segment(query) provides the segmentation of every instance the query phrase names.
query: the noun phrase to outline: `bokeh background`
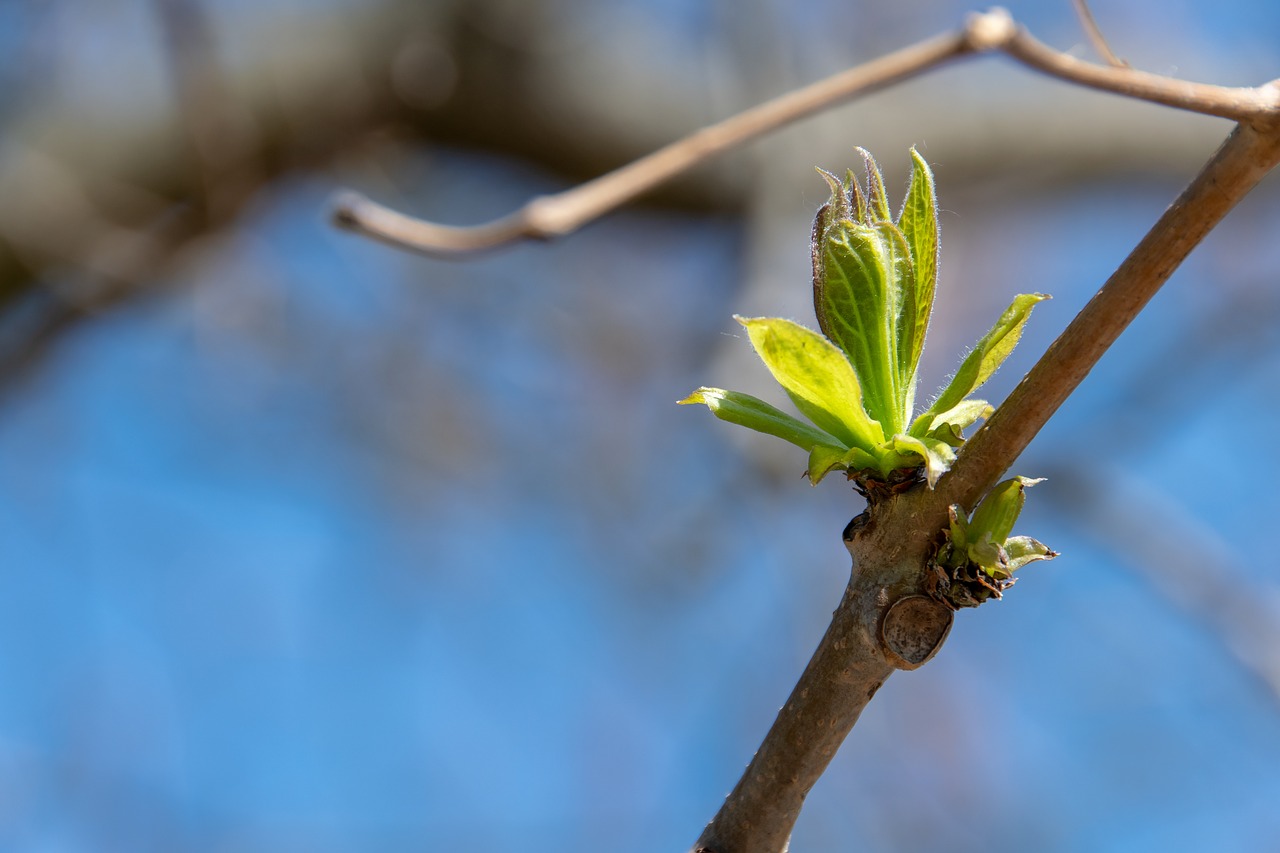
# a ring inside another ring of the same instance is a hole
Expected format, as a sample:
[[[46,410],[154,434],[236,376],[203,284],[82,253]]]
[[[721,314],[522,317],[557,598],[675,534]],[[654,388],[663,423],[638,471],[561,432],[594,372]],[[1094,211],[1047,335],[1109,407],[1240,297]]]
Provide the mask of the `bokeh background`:
[[[480,222],[625,162],[716,118],[961,22],[968,3],[795,0],[8,0],[0,11],[0,850],[21,851],[646,851],[686,849],[737,778],[812,651],[848,576],[840,530],[862,504],[839,477],[809,488],[802,454],[673,403],[704,382],[779,398],[730,315],[776,313],[811,323],[807,244],[811,217],[826,190],[811,168],[853,165],[855,144],[872,149],[900,194],[913,144],[935,165],[944,213],[940,299],[922,369],[925,398],[1017,291],[1049,291],[1015,357],[988,388],[1000,400],[1229,131],[1225,123],[1075,89],[992,57],[955,65],[755,143],[567,239],[458,263],[419,258],[336,231],[326,221],[330,194],[343,187],[450,224]],[[1019,526],[1064,553],[1032,568],[1005,600],[962,615],[938,660],[886,684],[811,797],[794,838],[795,850],[1100,851],[1280,850],[1280,581],[1275,553],[1274,431],[1280,411],[1280,183],[1269,179],[1195,254],[1019,461],[1016,472],[1042,477]],[[1251,86],[1280,75],[1280,6],[1271,2],[1096,1],[1093,9],[1118,53],[1140,69]],[[1068,1],[1009,4],[1042,40],[1091,56]]]

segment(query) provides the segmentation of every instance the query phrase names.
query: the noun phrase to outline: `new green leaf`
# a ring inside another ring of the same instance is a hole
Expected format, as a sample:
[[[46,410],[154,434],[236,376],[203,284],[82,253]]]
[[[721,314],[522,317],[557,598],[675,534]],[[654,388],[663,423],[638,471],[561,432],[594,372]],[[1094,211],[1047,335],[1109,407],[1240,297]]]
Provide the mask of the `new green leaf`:
[[[768,403],[750,395],[715,388],[702,387],[678,403],[682,405],[695,404],[705,404],[715,416],[725,421],[747,427],[756,431],[781,438],[806,450],[812,450],[815,446],[830,445],[842,455],[846,450],[837,438],[780,410]]]
[[[1013,350],[1020,338],[1024,327],[1033,307],[1048,298],[1047,294],[1019,294],[994,326],[978,343],[965,359],[948,386],[923,416],[930,418],[957,405],[986,382]]]
[[[840,439],[847,448],[857,446],[871,451],[884,440],[879,424],[870,418],[862,406],[862,395],[857,376],[843,353],[822,336],[791,321],[778,318],[736,318],[745,328],[761,359],[798,408],[822,430]]]

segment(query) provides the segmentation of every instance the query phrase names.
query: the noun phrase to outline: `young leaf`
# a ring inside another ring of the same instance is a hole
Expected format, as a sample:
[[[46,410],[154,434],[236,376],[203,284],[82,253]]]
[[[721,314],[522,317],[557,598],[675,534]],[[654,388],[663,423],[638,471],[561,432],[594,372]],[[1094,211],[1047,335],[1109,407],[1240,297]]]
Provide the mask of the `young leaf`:
[[[981,537],[989,533],[993,541],[1001,544],[1008,538],[1025,502],[1025,488],[1042,481],[1023,477],[1015,477],[997,484],[982,500],[970,519],[970,528],[974,537]]]
[[[791,321],[778,318],[735,318],[743,325],[762,360],[802,413],[821,429],[840,440],[847,447],[861,447],[870,451],[884,441],[880,424],[870,419],[862,406],[862,392],[853,368],[843,353],[824,337]]]
[[[955,457],[955,453],[951,446],[944,442],[933,438],[919,438],[912,436],[899,434],[892,437],[893,448],[902,453],[911,453],[923,458],[927,483],[931,489],[935,486],[939,477],[948,470]]]
[[[888,290],[890,318],[889,340],[892,344],[889,353],[894,406],[893,417],[896,432],[904,430],[909,420],[914,404],[916,380],[914,368],[907,366],[912,357],[913,342],[909,336],[914,333],[915,291],[915,275],[908,245],[901,231],[892,222],[882,222],[874,226],[880,235],[891,280]]]
[[[807,474],[812,485],[816,485],[833,469],[846,467],[840,463],[847,450],[827,445],[815,445],[810,453]]]
[[[892,217],[883,181],[882,175],[876,162],[868,151],[861,148],[856,149],[863,157],[867,181],[868,225],[877,222],[892,222]]]
[[[953,504],[948,507],[950,540],[953,549],[962,550],[967,548],[969,536],[969,528],[967,516],[958,505]]]
[[[977,564],[990,576],[1009,576],[1007,555],[1001,545],[991,537],[990,532],[986,532],[975,542],[971,542],[967,548],[967,556],[970,561]]]
[[[938,261],[939,229],[936,213],[936,197],[933,176],[927,164],[913,147],[911,154],[913,161],[913,173],[897,224],[909,247],[913,273],[910,292],[905,292],[898,325],[900,356],[900,369],[912,390],[934,302]]]
[[[829,224],[819,247],[819,274],[815,281],[815,301],[822,330],[846,355],[861,382],[867,413],[882,424],[888,435],[900,431],[903,425],[895,393],[896,379],[895,360],[891,344],[892,308],[896,305],[893,255],[879,230],[847,220]]]
[[[1058,556],[1057,552],[1053,551],[1042,543],[1030,537],[1024,536],[1012,536],[1005,541],[1004,546],[1007,555],[1009,571],[1013,571],[1031,562],[1052,559]]]
[[[931,436],[953,443],[952,438],[960,439],[960,433],[978,420],[988,418],[993,413],[993,408],[987,401],[976,399],[967,399],[946,411],[929,417],[929,413],[923,414],[913,422],[909,434],[920,437]]]
[[[1008,356],[1016,345],[1032,309],[1035,305],[1049,297],[1043,294],[1019,294],[993,327],[978,343],[965,359],[947,387],[921,418],[933,419],[937,414],[953,408],[984,383]]]
[[[715,416],[725,421],[747,427],[756,431],[781,438],[806,450],[811,450],[818,446],[830,446],[840,455],[846,451],[840,440],[817,428],[798,419],[751,395],[714,388],[701,387],[678,404],[705,404]]]

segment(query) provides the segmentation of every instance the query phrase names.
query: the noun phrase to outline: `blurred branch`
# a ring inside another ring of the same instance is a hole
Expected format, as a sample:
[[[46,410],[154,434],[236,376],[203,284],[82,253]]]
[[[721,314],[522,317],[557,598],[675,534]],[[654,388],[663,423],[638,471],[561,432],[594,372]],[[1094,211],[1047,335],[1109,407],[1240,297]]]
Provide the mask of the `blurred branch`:
[[[335,204],[334,219],[338,225],[387,243],[433,255],[447,256],[500,247],[522,239],[544,239],[565,235],[698,164],[729,149],[849,99],[908,78],[973,49],[966,34],[942,36],[896,52],[765,103],[698,132],[612,172],[558,195],[536,198],[511,215],[481,226],[454,227],[413,219],[353,193],[343,194]]]
[[[175,85],[179,114],[196,168],[196,179],[189,195],[200,202],[210,223],[215,225],[226,220],[257,181],[253,162],[261,147],[250,116],[230,94],[216,56],[216,47],[205,10],[199,0],[151,0],[162,30],[165,52]]]
[[[1059,512],[1079,522],[1082,530],[1133,565],[1151,585],[1219,636],[1235,661],[1260,682],[1274,702],[1280,703],[1280,590],[1273,585],[1261,586],[1235,569],[1253,561],[1220,537],[1183,506],[1147,488],[1119,469],[1100,471],[1094,461],[1086,465],[1062,465],[1045,472],[1056,486],[1049,493]],[[1079,472],[1089,470],[1087,479]]]
[[[1127,63],[1117,57],[1111,49],[1096,21],[1090,9],[1086,0],[1073,0],[1073,4],[1083,27],[1094,48],[1103,59],[1110,65],[1116,67],[1129,67]]]
[[[411,218],[351,192],[335,201],[334,222],[342,227],[389,244],[435,256],[447,257],[500,247],[524,239],[545,239],[563,236],[716,155],[834,105],[918,75],[960,56],[1000,51],[1030,67],[1072,83],[1195,112],[1243,121],[1259,120],[1275,112],[1278,96],[1274,87],[1232,88],[1187,82],[1122,67],[1109,67],[1083,62],[1038,42],[1002,9],[972,15],[960,31],[918,43],[767,102],[702,130],[610,173],[562,193],[535,198],[510,215],[482,225],[459,228]]]

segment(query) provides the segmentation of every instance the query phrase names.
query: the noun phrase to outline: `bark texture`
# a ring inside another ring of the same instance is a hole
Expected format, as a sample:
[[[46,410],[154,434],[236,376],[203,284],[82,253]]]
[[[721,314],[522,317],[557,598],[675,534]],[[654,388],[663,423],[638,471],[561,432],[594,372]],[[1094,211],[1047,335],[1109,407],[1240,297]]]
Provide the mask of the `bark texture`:
[[[824,771],[870,700],[895,669],[915,669],[933,657],[946,639],[952,622],[952,611],[924,593],[926,565],[946,517],[928,509],[927,490],[922,486],[877,503],[847,526],[844,541],[854,561],[851,578],[829,628],[750,765],[718,813],[694,845],[694,853],[776,853],[787,848],[789,836],[809,791]]]

